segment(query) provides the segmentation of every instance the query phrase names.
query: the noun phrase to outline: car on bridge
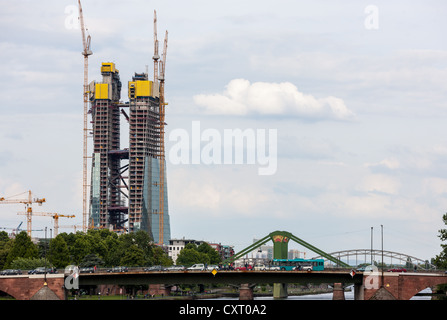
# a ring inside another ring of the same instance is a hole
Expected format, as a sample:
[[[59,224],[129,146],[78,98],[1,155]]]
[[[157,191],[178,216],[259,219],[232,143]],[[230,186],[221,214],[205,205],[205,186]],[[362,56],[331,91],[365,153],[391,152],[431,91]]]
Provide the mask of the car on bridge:
[[[218,265],[207,265],[206,267],[206,271],[207,270],[211,271],[215,269],[215,270],[219,270],[220,269]]]
[[[2,271],[1,270],[0,275],[22,275],[22,271],[19,269],[7,269]]]
[[[362,272],[372,272],[376,270],[377,268],[376,266],[368,265],[355,269],[357,270],[355,271]]]
[[[107,272],[114,272],[112,273],[121,272],[128,272],[128,268],[123,266],[118,266],[107,270]]]
[[[165,271],[169,270],[165,267],[160,265],[154,265],[156,266],[152,266],[144,268],[143,271]]]
[[[386,271],[390,272],[406,272],[408,271],[404,268],[393,268]]]
[[[235,270],[240,271],[248,271],[253,269],[254,268],[250,265],[245,265],[247,266],[239,266],[235,268]]]
[[[57,269],[56,268],[52,268],[38,267],[38,268],[28,271],[28,274],[45,274],[45,273],[49,274],[53,274],[57,273]]]
[[[184,271],[186,268],[182,265],[175,265],[167,267],[167,270],[170,271]]]
[[[93,273],[97,270],[96,269],[95,267],[84,267],[79,269],[80,273]]]
[[[253,270],[258,271],[264,271],[266,270],[266,266],[263,264],[255,264],[253,268]]]
[[[195,264],[190,267],[186,269],[189,271],[205,271],[206,267],[205,269],[205,264]]]
[[[280,267],[279,266],[269,265],[270,266],[266,266],[266,270],[269,271],[280,271]]]

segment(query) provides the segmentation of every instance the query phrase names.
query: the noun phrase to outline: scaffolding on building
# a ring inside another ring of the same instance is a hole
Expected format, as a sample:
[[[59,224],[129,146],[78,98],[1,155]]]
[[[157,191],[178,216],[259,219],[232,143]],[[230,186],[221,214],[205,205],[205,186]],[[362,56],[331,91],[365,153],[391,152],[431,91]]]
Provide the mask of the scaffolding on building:
[[[93,128],[93,148],[92,171],[91,206],[91,213],[89,225],[96,228],[110,228],[116,230],[120,230],[124,229],[125,214],[127,214],[127,208],[122,203],[120,186],[122,173],[121,160],[123,157],[120,153],[120,105],[121,83],[118,70],[113,62],[102,63],[101,72],[104,81],[97,83],[94,81],[90,83],[90,99],[92,103],[91,112]]]

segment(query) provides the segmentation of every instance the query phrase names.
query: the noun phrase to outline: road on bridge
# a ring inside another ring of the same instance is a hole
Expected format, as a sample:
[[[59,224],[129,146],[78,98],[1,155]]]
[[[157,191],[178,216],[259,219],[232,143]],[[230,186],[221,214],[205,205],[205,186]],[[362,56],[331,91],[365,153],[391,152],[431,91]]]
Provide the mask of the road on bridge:
[[[79,274],[79,285],[95,285],[104,284],[127,285],[156,284],[199,284],[216,283],[230,284],[253,283],[341,283],[362,284],[363,273],[351,274],[351,270],[345,269],[337,271],[314,271],[310,272],[302,271],[218,271],[214,274],[209,271],[178,271],[144,272],[102,273]]]

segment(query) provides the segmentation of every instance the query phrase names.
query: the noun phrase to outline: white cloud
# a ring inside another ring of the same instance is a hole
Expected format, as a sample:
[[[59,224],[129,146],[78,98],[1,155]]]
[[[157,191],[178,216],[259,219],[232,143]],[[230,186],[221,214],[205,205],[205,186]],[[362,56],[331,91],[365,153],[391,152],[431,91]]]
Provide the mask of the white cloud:
[[[400,168],[401,165],[398,159],[391,157],[392,158],[387,158],[377,163],[367,163],[366,162],[365,167],[380,167],[390,169],[396,169]]]
[[[443,195],[447,194],[447,179],[440,178],[436,177],[429,177],[422,180],[422,190],[424,191],[428,194],[430,194],[434,196]]]
[[[313,119],[330,119],[343,120],[351,118],[354,114],[348,109],[342,99],[332,96],[323,98],[319,98],[300,92],[296,86],[289,82],[276,83],[260,82],[251,83],[245,79],[234,79],[229,82],[225,91],[221,94],[200,94],[194,96],[194,100],[197,105],[203,108],[206,113],[213,114],[240,115],[280,115],[295,116]]]
[[[372,175],[365,176],[362,182],[359,187],[360,190],[370,193],[377,193],[393,195],[398,195],[401,183],[395,178],[382,174],[370,174]]]
[[[274,201],[275,196],[269,188],[261,184],[256,174],[251,175],[241,168],[234,166],[218,166],[206,167],[191,165],[184,166],[173,166],[168,168],[170,180],[169,185],[169,195],[170,199],[175,199],[176,205],[183,211],[187,211],[192,210],[194,215],[202,216],[205,211],[208,217],[232,217],[253,216],[258,215],[266,205],[271,205]],[[238,185],[234,184],[233,177],[242,177],[245,182]]]

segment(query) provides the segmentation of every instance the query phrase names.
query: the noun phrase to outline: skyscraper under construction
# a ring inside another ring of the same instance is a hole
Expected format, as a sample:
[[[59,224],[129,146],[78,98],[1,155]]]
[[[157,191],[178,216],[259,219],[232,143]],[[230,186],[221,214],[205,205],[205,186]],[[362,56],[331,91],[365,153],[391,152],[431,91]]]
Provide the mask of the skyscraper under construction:
[[[90,112],[92,117],[93,150],[91,176],[89,228],[108,228],[120,232],[147,231],[157,244],[168,244],[170,239],[170,227],[168,207],[166,169],[164,153],[164,72],[166,53],[166,38],[162,61],[158,61],[158,43],[155,37],[154,68],[154,81],[150,81],[147,73],[136,73],[128,83],[128,102],[124,103],[120,102],[122,86],[118,70],[113,62],[101,63],[102,82],[93,81],[89,85]],[[129,147],[125,149],[120,148],[121,127],[120,118],[125,118],[129,125]]]
[[[128,84],[128,92],[129,102],[125,103],[120,102],[121,86],[119,72],[114,63],[103,63],[101,67],[102,82],[91,82],[89,88],[93,129],[93,144],[90,215],[90,227],[99,228],[110,228],[120,232],[143,230],[147,231],[157,243],[168,243],[170,236],[170,230],[167,195],[166,165],[162,152],[162,147],[160,119],[160,85],[149,80],[147,73],[135,74]],[[129,148],[120,150],[120,123],[121,113],[129,124]],[[160,200],[161,189],[164,199]]]

